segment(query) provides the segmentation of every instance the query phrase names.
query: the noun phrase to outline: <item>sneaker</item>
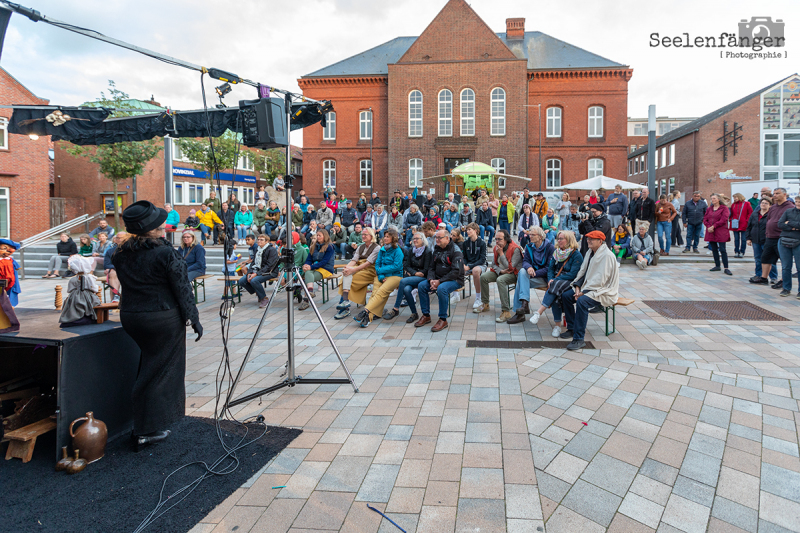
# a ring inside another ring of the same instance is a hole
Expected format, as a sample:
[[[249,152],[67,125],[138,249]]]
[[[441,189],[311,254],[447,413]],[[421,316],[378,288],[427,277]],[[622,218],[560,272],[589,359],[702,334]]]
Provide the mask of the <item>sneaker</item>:
[[[473,305],[473,309],[477,309],[483,306],[481,299],[476,299]]]
[[[391,320],[398,316],[400,314],[400,310],[391,309],[384,312],[382,318],[385,320]]]
[[[700,253],[698,249],[696,247],[694,250],[693,248],[693,253],[698,254]]]
[[[749,282],[753,284],[768,284],[769,282],[767,278],[764,278],[760,276],[755,276],[751,278],[750,277]]]
[[[361,328],[365,328],[369,326],[370,322],[369,313],[365,313],[359,324]]]
[[[583,349],[586,345],[586,343],[582,340],[574,340],[566,346],[566,349],[571,351]]]
[[[571,339],[573,336],[573,331],[568,329],[564,331],[559,335],[560,340],[561,339]]]
[[[529,320],[531,323],[535,325],[538,324],[539,318],[540,320],[540,315],[538,312],[534,312],[530,319]]]
[[[357,314],[353,318],[355,321],[360,322],[366,317],[368,317],[368,313],[367,310],[363,309]]]
[[[341,309],[334,317],[335,319],[340,320],[350,315],[351,312],[349,307],[348,307]]]
[[[502,311],[501,315],[495,319],[497,323],[501,323],[505,322],[513,316],[511,312],[509,311]]]
[[[120,297],[119,294],[115,294],[112,299],[112,303],[117,303],[120,301]]]
[[[640,270],[644,270],[646,267],[646,261],[641,259],[640,259],[635,262]]]
[[[310,297],[311,299],[315,299],[316,297],[315,292],[313,291],[309,291]]]
[[[268,303],[269,303],[269,299],[265,297],[263,300],[259,301],[259,308],[263,308],[267,307]]]
[[[728,268],[724,269],[724,274],[731,276],[732,276],[732,272],[728,269],[726,269]]]
[[[418,294],[418,289],[413,289],[412,292],[412,297],[416,302]]]
[[[711,267],[710,271],[713,272],[721,271],[721,267],[720,266],[716,266],[712,268]]]
[[[406,321],[407,324],[411,324],[415,322],[419,319],[419,315],[416,313],[414,313],[410,315],[410,316]]]
[[[561,329],[560,326],[555,326],[552,332],[552,337],[557,338],[559,337],[561,333]]]
[[[304,298],[298,309],[302,311],[308,309],[310,306],[310,301]]]
[[[681,252],[684,253],[690,253],[690,248],[686,248]]]
[[[340,311],[345,309],[349,309],[351,304],[349,300],[345,300],[336,305],[336,309]]]
[[[472,308],[474,313],[478,313],[485,312],[489,310],[489,304],[480,304],[482,305],[476,308]]]
[[[779,294],[779,296],[784,297],[788,296],[792,293],[788,290],[783,289]]]
[[[772,289],[782,289],[783,285],[782,280],[776,280],[771,286]]]

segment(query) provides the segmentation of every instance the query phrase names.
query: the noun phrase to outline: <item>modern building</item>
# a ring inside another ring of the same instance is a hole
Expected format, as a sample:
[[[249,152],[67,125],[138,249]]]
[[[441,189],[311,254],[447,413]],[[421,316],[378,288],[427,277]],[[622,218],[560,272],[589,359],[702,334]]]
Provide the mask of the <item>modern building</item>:
[[[507,18],[505,33],[494,33],[464,0],[450,0],[419,37],[399,37],[299,78],[298,82],[306,97],[331,100],[334,107],[325,126],[313,126],[304,130],[305,188],[311,198],[320,198],[324,188],[333,187],[350,197],[377,191],[382,199],[398,190],[435,188],[438,196],[459,183],[422,178],[444,175],[463,161],[483,161],[505,174],[530,178],[530,182],[513,177],[499,186],[508,190],[544,190],[602,174],[624,179],[627,148],[627,91],[632,69],[537,31],[525,32],[525,18]]]
[[[676,189],[685,194],[698,190],[707,196],[714,192],[730,195],[732,182],[786,179],[800,179],[800,76],[794,74],[658,137],[656,144],[656,185],[658,193],[668,193]],[[647,162],[647,143],[628,155],[628,180],[644,184],[648,181]]]
[[[634,118],[628,117],[628,123],[627,128],[629,152],[633,152],[642,146],[648,143],[648,118]],[[657,117],[656,122],[656,136],[657,138],[667,133],[696,119],[698,117]]]

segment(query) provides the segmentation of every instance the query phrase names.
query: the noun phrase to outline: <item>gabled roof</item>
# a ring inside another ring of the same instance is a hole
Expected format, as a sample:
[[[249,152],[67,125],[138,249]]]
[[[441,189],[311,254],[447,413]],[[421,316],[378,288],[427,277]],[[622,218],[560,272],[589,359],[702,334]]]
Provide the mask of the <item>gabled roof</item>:
[[[497,35],[518,58],[528,58],[528,70],[545,69],[590,68],[617,68],[625,66],[560,40],[538,31],[525,32],[523,39],[508,40],[506,33],[498,33]]]
[[[418,37],[398,37],[375,47],[323,68],[302,77],[356,76],[363,75],[388,75],[388,64],[394,64],[399,60],[416,40]]]
[[[798,75],[794,74],[776,82],[774,82],[763,88],[740,99],[718,109],[667,133],[656,139],[656,148],[674,141],[698,130],[703,126],[739,107],[753,98],[758,97],[763,93],[774,86],[782,84],[785,80]],[[628,154],[628,159],[647,153],[648,149],[648,145],[647,144]]]
[[[496,34],[519,59],[528,58],[528,70],[547,69],[608,68],[619,68],[627,66],[607,59],[538,31],[524,33],[524,39],[508,40],[505,32]],[[302,77],[327,77],[373,75],[388,75],[388,65],[396,63],[416,41],[417,37],[398,37],[368,50],[308,74]]]

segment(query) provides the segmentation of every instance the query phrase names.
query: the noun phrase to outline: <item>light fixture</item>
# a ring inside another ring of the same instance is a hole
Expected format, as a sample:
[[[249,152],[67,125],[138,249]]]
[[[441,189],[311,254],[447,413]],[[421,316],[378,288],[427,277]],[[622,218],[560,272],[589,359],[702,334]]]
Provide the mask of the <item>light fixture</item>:
[[[224,84],[219,86],[215,88],[215,90],[220,98],[221,98],[228,94],[232,91],[232,86],[228,83],[224,83]]]
[[[30,134],[29,137],[31,140],[35,140],[34,141],[39,139],[39,136],[36,134]]]

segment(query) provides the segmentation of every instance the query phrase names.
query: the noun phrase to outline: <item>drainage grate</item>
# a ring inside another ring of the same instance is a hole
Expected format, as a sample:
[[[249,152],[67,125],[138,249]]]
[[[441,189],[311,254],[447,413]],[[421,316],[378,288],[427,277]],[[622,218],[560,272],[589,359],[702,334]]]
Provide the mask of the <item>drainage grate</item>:
[[[788,321],[788,319],[745,301],[672,301],[655,300],[643,302],[662,316],[673,319],[690,320],[719,320],[738,321],[742,320],[759,321]]]
[[[508,349],[525,349],[548,348],[565,349],[569,341],[500,341],[478,340],[468,340],[466,348],[485,348]],[[593,343],[587,341],[584,349],[594,349]]]

